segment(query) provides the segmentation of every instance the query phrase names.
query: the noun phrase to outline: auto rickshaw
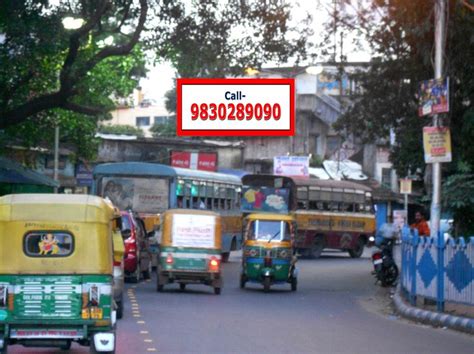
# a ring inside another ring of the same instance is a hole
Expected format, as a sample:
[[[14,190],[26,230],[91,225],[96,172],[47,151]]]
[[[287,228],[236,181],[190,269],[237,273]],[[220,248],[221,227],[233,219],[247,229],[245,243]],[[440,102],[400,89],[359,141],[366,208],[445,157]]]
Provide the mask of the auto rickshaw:
[[[294,246],[295,225],[293,216],[278,214],[268,214],[260,213],[258,214],[250,214],[245,218],[244,241],[243,247],[242,268],[240,279],[240,288],[244,288],[247,282],[256,282],[262,284],[265,292],[269,292],[271,284],[290,283],[292,292],[297,290],[297,277],[296,258]]]
[[[183,292],[187,284],[198,283],[212,286],[216,295],[220,294],[222,286],[221,265],[221,217],[216,212],[184,209],[172,209],[165,212],[162,219],[162,236],[157,274],[157,292],[163,291],[164,285],[175,282],[180,284],[180,288]]]
[[[5,354],[9,345],[17,344],[36,347],[59,347],[65,350],[69,349],[73,341],[89,347],[91,352],[115,353],[116,336],[115,332],[116,312],[113,297],[113,273],[114,251],[113,234],[120,230],[120,216],[110,203],[99,197],[82,195],[38,194],[19,194],[0,197],[0,352]]]

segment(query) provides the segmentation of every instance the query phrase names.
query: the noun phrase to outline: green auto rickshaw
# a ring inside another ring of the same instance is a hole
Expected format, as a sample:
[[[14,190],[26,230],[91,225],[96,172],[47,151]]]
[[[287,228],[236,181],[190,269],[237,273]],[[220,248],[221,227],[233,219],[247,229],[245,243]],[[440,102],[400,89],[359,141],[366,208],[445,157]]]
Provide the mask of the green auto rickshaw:
[[[113,295],[114,234],[119,235],[120,214],[110,203],[99,197],[82,195],[38,194],[19,194],[0,197],[0,353],[6,353],[9,345],[19,344],[36,347],[58,347],[68,350],[73,342],[89,346],[92,353],[100,352],[115,353],[116,335],[115,331],[116,311]]]
[[[247,282],[254,282],[262,284],[265,292],[269,291],[271,285],[289,283],[292,291],[297,291],[297,280],[298,272],[296,266],[297,259],[295,253],[294,242],[295,228],[294,218],[290,215],[263,213],[255,213],[247,216],[244,221],[245,228],[244,233],[243,253],[242,262],[242,270],[240,278],[240,287],[244,288]]]
[[[164,213],[162,219],[162,236],[157,273],[157,291],[162,292],[164,285],[175,282],[180,284],[180,288],[183,292],[187,284],[197,283],[212,286],[216,295],[221,293],[222,286],[221,263],[221,217],[217,213],[209,211],[182,209],[171,209]]]

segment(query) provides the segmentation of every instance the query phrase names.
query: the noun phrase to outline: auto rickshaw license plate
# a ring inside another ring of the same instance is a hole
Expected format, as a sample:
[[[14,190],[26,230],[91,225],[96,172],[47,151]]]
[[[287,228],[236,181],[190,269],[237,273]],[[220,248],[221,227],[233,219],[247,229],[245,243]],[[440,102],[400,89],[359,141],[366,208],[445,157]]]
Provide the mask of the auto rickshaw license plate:
[[[84,336],[83,330],[79,329],[23,329],[19,330],[15,329],[10,330],[10,337],[13,338],[83,338]]]

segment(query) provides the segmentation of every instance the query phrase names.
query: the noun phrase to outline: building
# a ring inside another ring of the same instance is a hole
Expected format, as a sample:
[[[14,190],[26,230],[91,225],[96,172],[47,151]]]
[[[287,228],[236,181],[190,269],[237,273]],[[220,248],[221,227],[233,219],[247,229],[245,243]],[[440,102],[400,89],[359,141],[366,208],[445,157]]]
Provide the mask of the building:
[[[105,125],[127,125],[136,127],[142,129],[145,137],[151,137],[152,135],[150,128],[156,124],[164,124],[168,123],[170,119],[174,117],[171,113],[167,111],[163,103],[159,104],[152,100],[144,99],[141,90],[135,90],[134,95],[130,98],[123,100],[119,100],[118,104],[115,110],[111,111],[112,119],[103,123]]]

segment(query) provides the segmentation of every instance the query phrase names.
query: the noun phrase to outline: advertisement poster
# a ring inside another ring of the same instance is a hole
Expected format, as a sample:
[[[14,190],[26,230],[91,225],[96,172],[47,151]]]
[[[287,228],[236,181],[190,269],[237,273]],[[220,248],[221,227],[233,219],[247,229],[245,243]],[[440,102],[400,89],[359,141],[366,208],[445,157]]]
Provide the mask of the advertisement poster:
[[[400,179],[400,193],[403,194],[411,194],[412,192],[412,180],[407,178],[403,179]]]
[[[208,215],[197,215],[175,214],[173,217],[172,240],[173,247],[185,247],[208,248],[213,248],[215,244],[214,240],[215,234],[215,217]]]
[[[293,177],[309,177],[309,156],[275,156],[274,159],[274,175],[281,175]]]
[[[122,210],[132,210],[137,212],[156,213],[162,212],[168,208],[168,200],[169,192],[168,181],[164,179],[124,178],[106,177],[102,179],[102,197],[110,199],[115,206]]]
[[[431,80],[423,81],[419,84],[419,88],[418,95],[419,105],[418,109],[420,117],[427,115],[449,112],[449,78],[445,78],[443,79],[435,79]]]
[[[400,231],[401,231],[403,227],[406,222],[407,218],[407,214],[405,210],[394,210],[393,213],[393,223],[397,230]]]
[[[289,190],[281,188],[282,189],[266,187],[254,187],[244,186],[242,196],[242,211],[246,212],[259,211],[286,213],[288,212]]]
[[[451,145],[451,141],[449,128],[445,127],[423,127],[423,139],[424,151],[425,163],[434,163],[451,162],[452,158]]]
[[[175,151],[171,151],[171,166],[176,167],[194,169],[213,172],[217,172],[217,153],[211,152],[191,152]]]

